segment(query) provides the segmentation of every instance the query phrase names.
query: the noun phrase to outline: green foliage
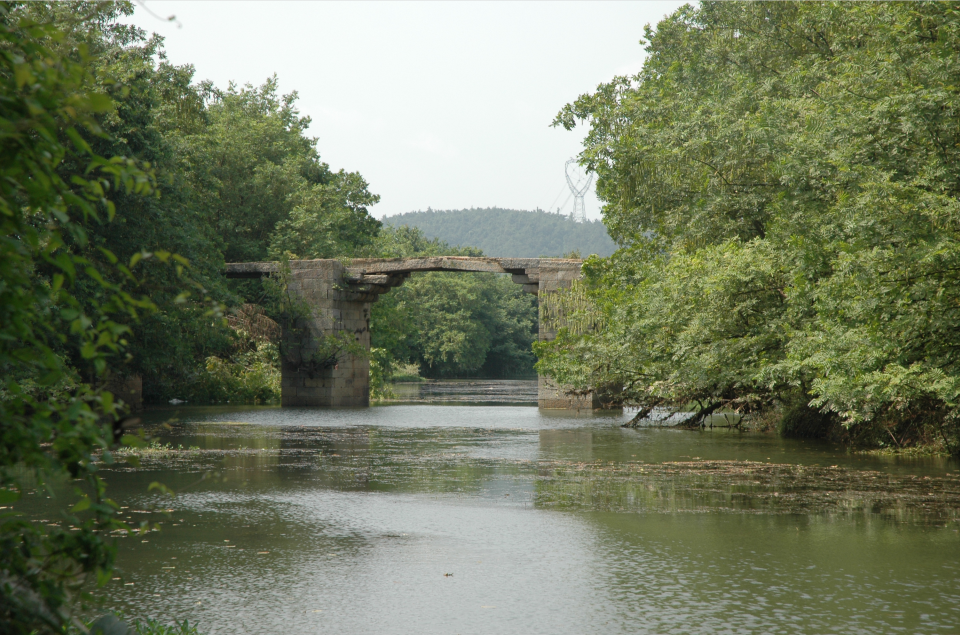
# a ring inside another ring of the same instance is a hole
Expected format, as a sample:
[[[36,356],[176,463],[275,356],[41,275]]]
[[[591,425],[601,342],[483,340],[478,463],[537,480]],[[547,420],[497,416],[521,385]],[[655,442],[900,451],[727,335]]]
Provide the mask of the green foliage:
[[[849,440],[872,444],[883,437],[904,445],[933,436],[948,439],[956,451],[960,370],[957,357],[960,253],[960,131],[955,123],[960,115],[960,14],[948,3],[704,3],[699,8],[685,6],[646,33],[648,57],[638,76],[618,78],[563,109],[555,122],[570,129],[580,120],[590,121],[582,161],[595,171],[607,227],[622,249],[609,260],[591,259],[585,266],[590,307],[601,327],[590,333],[562,332],[555,344],[540,347],[542,371],[579,386],[623,387],[623,399],[644,405],[721,404],[747,413],[798,400],[841,420]]]
[[[530,347],[536,338],[536,300],[505,276],[469,273],[430,272],[413,276],[400,287],[383,296],[372,306],[371,329],[373,346],[387,350],[394,362],[418,364],[422,375],[429,377],[463,377],[467,376],[510,377],[533,375],[534,356]],[[406,257],[440,255],[481,255],[481,251],[470,248],[452,248],[437,239],[427,239],[418,228],[401,227],[397,229],[384,228],[377,246],[383,257]]]
[[[306,258],[358,255],[370,249],[380,226],[365,210],[378,200],[358,173],[334,172],[318,158],[316,140],[305,134],[310,119],[298,115],[295,93],[279,96],[275,77],[258,86],[216,88],[208,82],[195,83],[191,65],[177,66],[166,61],[161,40],[133,27],[117,23],[118,16],[132,9],[129,4],[29,3],[18,11],[62,26],[59,37],[48,42],[54,56],[84,50],[88,84],[113,105],[95,112],[93,121],[103,133],[84,140],[98,156],[131,156],[149,163],[151,195],[114,188],[109,199],[119,213],[113,222],[101,222],[103,214],[75,220],[84,237],[62,236],[67,247],[94,265],[110,284],[121,282],[101,250],[108,250],[122,262],[139,262],[138,292],[151,298],[158,310],[137,317],[115,316],[114,321],[126,330],[126,356],[110,361],[115,376],[142,376],[145,402],[164,402],[174,397],[223,395],[214,377],[241,376],[264,378],[262,398],[272,390],[269,378],[254,367],[241,371],[235,364],[259,361],[236,358],[236,334],[219,319],[210,319],[204,296],[232,306],[264,299],[258,283],[236,281],[229,285],[222,275],[224,261],[263,260],[288,254]],[[190,275],[199,288],[185,297],[178,270],[139,254],[172,252],[190,263]],[[105,293],[98,284],[80,280],[73,291],[82,311],[104,305]],[[58,176],[65,182],[86,178],[87,164],[67,156],[57,163]],[[96,370],[84,357],[65,350],[68,365],[88,380]],[[208,369],[210,357],[222,360],[231,370],[220,364],[213,376]],[[37,270],[48,278],[55,273],[42,263]]]
[[[533,340],[534,310],[532,297],[523,295],[522,290],[507,277],[478,274],[445,274],[434,272],[419,275],[406,283],[398,295],[401,308],[418,337],[412,348],[424,375],[435,377],[472,376],[514,376],[531,374],[534,359],[530,348]]]
[[[184,136],[184,147],[192,167],[191,178],[204,193],[204,212],[227,262],[241,262],[277,259],[289,252],[300,258],[326,258],[350,254],[371,241],[380,223],[367,214],[366,206],[377,203],[379,197],[368,192],[366,183],[358,173],[331,172],[328,165],[320,161],[315,139],[305,135],[311,118],[299,116],[296,106],[297,93],[277,96],[277,78],[272,77],[259,87],[248,85],[240,89],[232,84],[224,91],[210,91],[209,103],[203,112],[206,124],[192,134]]]
[[[147,37],[137,28],[115,23],[120,14],[132,10],[128,4],[30,3],[20,10],[27,14],[47,17],[64,28],[64,35],[56,44],[55,53],[68,56],[78,46],[87,47],[90,84],[110,97],[114,106],[96,115],[104,134],[89,139],[93,151],[103,156],[127,156],[148,162],[154,179],[152,196],[116,191],[110,197],[119,214],[108,224],[91,217],[81,221],[89,239],[84,243],[67,241],[72,250],[102,269],[107,280],[117,282],[100,250],[107,249],[123,262],[137,262],[142,272],[138,289],[155,303],[159,309],[137,320],[125,319],[128,356],[110,362],[114,375],[142,375],[147,400],[173,397],[191,382],[205,357],[231,348],[230,332],[219,319],[210,319],[201,298],[207,295],[221,302],[232,300],[220,273],[223,262],[214,233],[204,217],[204,202],[210,198],[192,176],[196,171],[184,140],[206,126],[205,99],[211,87],[192,85],[192,68],[172,66],[165,61],[159,39]],[[142,253],[163,253],[176,252],[180,268],[188,260],[191,276],[201,287],[186,297],[177,268],[158,264],[155,258],[142,261]],[[97,285],[77,285],[75,295],[82,306],[98,306],[104,299]],[[82,178],[86,168],[82,163],[67,159],[57,166],[62,179]],[[72,356],[68,363],[89,378],[89,369],[81,357]]]
[[[180,623],[169,624],[165,624],[155,620],[147,620],[135,622],[136,635],[199,635],[199,632],[195,626],[190,626],[187,619]]]
[[[271,238],[270,255],[274,259],[296,256],[303,259],[328,258],[362,254],[372,245],[381,224],[368,214],[366,207],[379,201],[379,196],[368,193],[366,181],[357,173],[346,173],[341,171],[331,177],[330,182],[321,186],[315,185],[305,192],[298,193],[295,198],[296,204],[287,218],[278,223]]]
[[[376,348],[372,348],[370,352],[370,374],[369,378],[370,396],[371,400],[378,400],[391,398],[395,396],[388,383],[393,374],[393,361],[389,352],[384,349]]]
[[[396,382],[414,382],[418,383],[425,380],[420,374],[420,370],[418,365],[410,363],[404,364],[395,364],[391,364],[392,372],[389,377],[389,381]]]
[[[248,344],[246,349],[225,359],[217,356],[211,356],[207,358],[204,372],[200,373],[194,386],[184,393],[184,397],[190,402],[213,403],[238,403],[261,404],[280,403],[280,364],[278,347],[275,343],[246,339],[245,334],[239,333],[240,341]]]
[[[305,134],[310,118],[300,117],[295,107],[296,93],[278,97],[276,77],[261,86],[230,87],[220,92],[207,85],[186,86],[196,98],[188,102],[199,109],[197,125],[170,127],[167,134],[181,151],[183,166],[175,183],[185,183],[204,226],[200,234],[207,237],[205,245],[218,255],[209,261],[208,275],[219,279],[222,261],[252,261],[286,257],[321,258],[355,254],[372,243],[380,223],[368,215],[365,206],[377,203],[378,197],[367,192],[367,184],[357,173],[333,172],[319,159],[314,140]],[[161,389],[147,396],[157,401],[191,394],[200,399],[223,400],[235,386],[244,387],[232,400],[273,401],[276,397],[276,383],[258,356],[235,357],[230,332],[211,324],[196,324],[182,311],[172,314],[164,336],[188,343],[180,355],[167,357],[142,370],[148,385]],[[251,302],[263,300],[257,284],[233,284],[236,294]],[[169,331],[180,328],[179,338]],[[227,302],[237,301],[224,293]],[[159,346],[150,346],[150,351],[161,350]],[[226,380],[233,376],[239,384]],[[156,369],[167,370],[162,376]]]
[[[166,624],[156,620],[138,620],[131,623],[114,614],[106,614],[90,623],[85,631],[92,635],[199,635],[199,631],[186,620],[180,623]]]
[[[487,256],[504,257],[555,257],[574,251],[586,254],[611,255],[616,248],[601,221],[576,222],[569,216],[538,211],[525,211],[491,208],[442,211],[431,210],[406,213],[384,218],[382,223],[395,227],[407,226],[419,228],[426,236],[436,238],[451,245],[470,245],[481,249]]]
[[[94,230],[120,223],[115,200],[148,196],[156,185],[148,166],[118,155],[108,159],[96,150],[110,138],[105,126],[118,107],[94,74],[93,50],[85,38],[75,38],[74,29],[97,29],[130,6],[86,4],[70,7],[69,19],[61,19],[62,6],[20,6],[0,2],[0,250],[0,376],[3,380],[0,416],[0,499],[6,507],[18,500],[28,489],[72,478],[77,502],[61,512],[65,525],[53,529],[32,523],[14,510],[0,515],[0,631],[7,633],[61,633],[69,625],[80,625],[72,616],[72,606],[85,580],[108,581],[115,549],[103,538],[109,531],[129,528],[114,517],[117,505],[105,497],[97,465],[114,461],[112,450],[122,429],[116,426],[126,408],[110,392],[97,388],[109,379],[108,367],[123,356],[137,319],[157,308],[142,291],[148,284],[148,271],[164,271],[176,279],[184,272],[184,259],[159,250],[121,257],[99,244]],[[168,263],[165,267],[145,267],[154,262]]]

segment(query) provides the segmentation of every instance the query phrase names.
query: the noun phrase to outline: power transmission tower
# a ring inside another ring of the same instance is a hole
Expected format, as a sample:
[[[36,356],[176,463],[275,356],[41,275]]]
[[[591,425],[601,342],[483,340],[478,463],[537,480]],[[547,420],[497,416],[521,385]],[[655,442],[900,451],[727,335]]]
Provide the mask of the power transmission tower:
[[[565,174],[568,185],[573,195],[574,199],[573,219],[578,222],[586,222],[584,196],[592,183],[593,177],[592,173],[588,173],[580,166],[575,158],[570,158],[565,165]],[[571,177],[571,165],[574,165],[574,175]]]

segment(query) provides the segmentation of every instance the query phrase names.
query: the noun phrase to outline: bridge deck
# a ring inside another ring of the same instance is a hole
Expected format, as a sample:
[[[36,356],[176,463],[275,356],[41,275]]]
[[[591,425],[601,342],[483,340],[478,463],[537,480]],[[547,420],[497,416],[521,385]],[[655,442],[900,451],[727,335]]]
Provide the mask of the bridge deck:
[[[441,256],[439,257],[352,259],[343,260],[344,269],[352,276],[360,276],[408,274],[418,272],[443,271],[506,273],[535,277],[542,265],[555,266],[580,264],[581,260],[546,258],[506,258]],[[279,264],[275,262],[250,262],[246,263],[228,263],[224,273],[227,278],[260,278],[279,271]],[[289,262],[291,269],[309,269],[313,263],[324,262],[319,260],[298,260]]]

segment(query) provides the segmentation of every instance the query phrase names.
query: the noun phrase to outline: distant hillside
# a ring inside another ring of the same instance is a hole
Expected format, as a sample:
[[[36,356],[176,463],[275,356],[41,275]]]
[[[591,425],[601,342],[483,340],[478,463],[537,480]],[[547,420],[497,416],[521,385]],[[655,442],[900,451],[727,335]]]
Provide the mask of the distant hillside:
[[[608,257],[617,249],[601,221],[576,222],[567,216],[538,211],[526,211],[489,208],[440,211],[433,210],[412,212],[384,218],[383,223],[397,227],[405,225],[419,228],[430,238],[439,238],[453,246],[471,246],[481,248],[485,255],[497,257],[532,257],[545,256],[558,257],[578,250],[583,257],[592,254]]]

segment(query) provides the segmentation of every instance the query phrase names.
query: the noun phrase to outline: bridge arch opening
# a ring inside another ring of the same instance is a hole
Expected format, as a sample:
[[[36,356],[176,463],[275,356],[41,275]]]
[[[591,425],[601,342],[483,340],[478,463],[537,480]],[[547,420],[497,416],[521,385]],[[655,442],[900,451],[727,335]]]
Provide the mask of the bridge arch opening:
[[[323,364],[324,343],[346,335],[369,352],[371,306],[381,295],[402,284],[413,273],[434,271],[508,273],[513,281],[542,300],[545,295],[568,287],[579,277],[582,261],[573,259],[439,256],[435,257],[355,259],[343,261],[333,259],[289,261],[286,276],[286,292],[305,309],[292,323],[282,325],[281,405],[287,407],[363,407],[369,405],[369,358],[341,351],[335,363]],[[538,406],[549,409],[595,409],[598,405],[594,395],[574,396],[544,376],[538,379]],[[227,263],[225,274],[228,278],[261,278],[281,273],[281,264],[274,262]],[[539,341],[551,340],[555,335],[541,319],[538,336]]]

